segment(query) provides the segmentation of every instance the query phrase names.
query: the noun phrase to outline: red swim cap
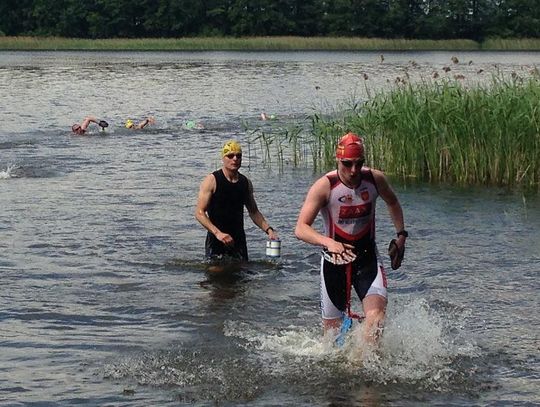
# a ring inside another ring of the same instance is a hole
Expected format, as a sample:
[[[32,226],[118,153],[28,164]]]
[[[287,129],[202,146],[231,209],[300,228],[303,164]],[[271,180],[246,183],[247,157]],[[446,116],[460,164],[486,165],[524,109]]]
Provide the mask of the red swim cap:
[[[346,134],[339,140],[336,151],[336,158],[341,159],[347,159],[364,158],[364,148],[363,139],[357,135],[350,132]]]

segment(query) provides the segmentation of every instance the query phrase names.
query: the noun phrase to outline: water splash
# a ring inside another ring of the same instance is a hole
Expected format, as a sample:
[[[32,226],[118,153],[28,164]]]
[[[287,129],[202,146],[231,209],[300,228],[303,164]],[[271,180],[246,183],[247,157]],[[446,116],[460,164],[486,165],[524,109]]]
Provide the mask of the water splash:
[[[0,170],[0,179],[3,179],[16,178],[17,176],[14,172],[18,167],[14,164],[10,165],[9,164],[5,170]]]
[[[169,388],[173,387],[177,390],[174,398],[184,402],[234,400],[251,400],[260,395],[261,389],[257,372],[260,370],[260,366],[249,362],[238,356],[213,347],[201,346],[197,351],[180,347],[167,350],[146,352],[128,357],[104,367],[104,377],[112,380],[127,379],[136,380],[137,384]]]
[[[268,327],[265,320],[250,321],[226,320],[222,328],[226,341],[215,347],[215,342],[197,341],[197,351],[189,343],[162,350],[151,350],[122,358],[105,366],[104,377],[114,380],[135,380],[137,384],[170,388],[175,392],[175,398],[187,402],[217,400],[257,400],[276,389],[293,394],[301,393],[324,398],[337,394],[354,397],[359,390],[363,394],[373,385],[383,392],[390,386],[394,389],[398,386],[406,393],[415,393],[419,390],[446,393],[476,391],[482,386],[482,380],[475,377],[477,370],[471,360],[480,355],[474,341],[460,331],[459,319],[446,309],[439,309],[425,300],[417,299],[392,307],[398,311],[389,315],[379,348],[373,349],[364,344],[361,324],[355,325],[343,348],[337,348],[333,336],[322,337],[318,323],[309,327],[293,325],[284,328]]]
[[[479,356],[479,351],[473,339],[467,334],[459,320],[459,314],[442,313],[434,309],[425,299],[417,299],[397,308],[397,313],[388,317],[379,349],[375,351],[369,351],[363,355],[357,350],[366,348],[358,328],[354,333],[352,344],[356,348],[351,353],[350,362],[357,362],[360,358],[364,362],[363,367],[372,377],[380,383],[413,383],[434,390],[444,391],[461,373],[454,362],[464,358],[474,358]]]
[[[292,327],[269,333],[267,328],[261,329],[251,324],[230,323],[225,330],[225,334],[243,339],[247,347],[258,352],[270,374],[283,374],[296,375],[301,366],[312,375],[321,374],[329,368],[337,374],[353,377],[358,377],[384,385],[391,383],[419,386],[430,390],[447,391],[462,384],[469,376],[468,368],[457,362],[479,356],[479,350],[472,338],[468,337],[455,315],[441,313],[429,305],[426,300],[418,299],[394,308],[398,312],[388,315],[382,339],[378,348],[366,344],[362,334],[363,326],[357,323],[351,332],[343,349],[336,348],[333,337],[321,337],[320,328],[314,329]]]

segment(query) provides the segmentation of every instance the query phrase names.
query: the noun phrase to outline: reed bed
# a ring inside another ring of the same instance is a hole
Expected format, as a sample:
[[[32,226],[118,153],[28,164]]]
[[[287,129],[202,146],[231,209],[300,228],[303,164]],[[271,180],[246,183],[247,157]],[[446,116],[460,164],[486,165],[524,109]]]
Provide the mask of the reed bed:
[[[481,50],[509,50],[514,51],[518,50],[529,51],[540,51],[540,38],[509,39],[492,38],[484,41],[481,45]]]
[[[418,40],[338,37],[295,37],[289,36],[236,38],[232,37],[163,38],[123,39],[85,39],[50,37],[7,37],[0,37],[0,49],[7,50],[75,50],[166,51],[246,50],[338,50],[476,50],[480,49],[480,45],[472,40]]]
[[[460,83],[447,81],[437,84],[406,85],[388,94],[379,94],[367,103],[359,114],[350,116],[350,126],[367,135],[367,142],[373,150],[370,155],[370,161],[392,173],[402,177],[418,177],[432,181],[453,182],[460,184],[510,185],[520,184],[538,188],[540,173],[539,161],[540,153],[540,82],[536,79],[522,80],[496,80],[490,87],[480,86],[469,90]]]
[[[428,181],[472,185],[524,186],[538,191],[540,187],[540,82],[537,76],[526,79],[515,77],[509,78],[494,77],[492,83],[468,88],[459,81],[447,80],[437,82],[427,81],[415,84],[402,83],[389,91],[374,94],[370,99],[362,104],[339,110],[329,115],[313,114],[303,123],[304,131],[297,131],[289,153],[283,153],[288,138],[278,132],[273,134],[265,133],[265,148],[270,149],[274,143],[280,144],[280,157],[295,157],[295,162],[311,163],[315,169],[327,169],[335,166],[334,152],[337,139],[348,130],[365,136],[367,148],[366,163],[402,179],[415,178]]]
[[[0,50],[72,50],[105,51],[109,50],[124,51],[201,51],[224,50],[245,51],[253,50],[281,51],[292,50],[335,50],[350,51],[355,50],[374,51],[441,50],[540,50],[540,39],[533,38],[529,39],[488,39],[480,43],[469,39],[439,40],[391,39],[348,37],[308,37],[286,36],[246,37],[239,38],[231,37],[196,37],[174,38],[147,38],[131,39],[127,38],[87,39],[55,37],[42,37],[22,36],[18,37],[0,36]]]

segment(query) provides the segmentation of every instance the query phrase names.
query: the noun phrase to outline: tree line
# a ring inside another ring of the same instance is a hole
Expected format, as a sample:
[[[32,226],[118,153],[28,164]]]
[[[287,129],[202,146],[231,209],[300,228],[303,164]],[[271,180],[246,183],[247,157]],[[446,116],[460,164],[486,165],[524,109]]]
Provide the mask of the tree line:
[[[17,36],[54,36],[78,38],[163,38],[209,36],[337,36],[420,39],[469,39],[480,41],[489,37],[512,38],[540,38],[540,9],[539,0],[273,0],[19,0],[1,0],[0,5],[0,35]]]

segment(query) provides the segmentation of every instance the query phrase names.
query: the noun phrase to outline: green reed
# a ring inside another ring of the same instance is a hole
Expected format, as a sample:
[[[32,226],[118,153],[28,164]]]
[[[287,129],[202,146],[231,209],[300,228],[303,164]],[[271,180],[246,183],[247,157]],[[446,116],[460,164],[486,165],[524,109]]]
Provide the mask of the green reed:
[[[141,38],[133,39],[125,38],[89,39],[54,37],[40,37],[22,36],[18,37],[0,36],[0,49],[5,50],[81,50],[104,51],[108,50],[129,51],[162,51],[253,50],[353,50],[380,51],[396,50],[400,51],[417,50],[540,50],[540,39],[503,39],[491,38],[480,43],[475,41],[466,39],[446,40],[383,39],[379,38],[339,37],[308,37],[286,36],[246,37],[193,37],[171,38]]]
[[[134,50],[142,51],[149,50],[175,51],[213,50],[379,50],[476,50],[480,49],[480,45],[472,40],[421,40],[333,37],[299,37],[287,36],[265,37],[189,37],[183,38],[99,39],[86,39],[51,37],[7,37],[0,37],[0,49],[7,50]]]
[[[387,93],[379,93],[358,110],[349,116],[349,126],[367,137],[367,145],[373,150],[369,158],[373,164],[401,177],[418,177],[432,181],[454,182],[461,184],[513,185],[539,186],[540,168],[538,161],[540,154],[540,81],[536,78],[523,79],[516,77],[509,80],[495,78],[490,85],[468,88],[457,81],[444,81],[437,83],[406,84]]]
[[[302,133],[305,129],[302,125],[295,123],[284,124],[276,119],[267,125],[257,127],[253,129],[247,122],[243,122],[242,126],[246,132],[248,137],[248,144],[255,155],[261,153],[263,157],[263,162],[269,164],[276,163],[281,169],[286,165],[298,166],[305,161],[306,156],[305,145],[303,141]]]
[[[540,50],[540,38],[532,38],[512,39],[490,38],[481,43],[481,48],[484,50],[525,50],[536,51]]]
[[[335,146],[339,137],[350,130],[364,136],[366,143],[366,160],[369,165],[401,178],[415,178],[436,182],[447,182],[465,185],[477,184],[513,186],[517,185],[540,189],[540,81],[536,75],[524,80],[516,75],[506,79],[496,75],[489,85],[479,85],[469,88],[457,80],[425,81],[417,84],[401,83],[389,91],[379,91],[362,104],[350,105],[325,116],[319,113],[308,116],[305,122],[299,124],[292,144],[288,144],[288,139],[278,128],[264,133],[265,147],[270,155],[283,157],[287,154],[297,157],[295,163],[311,164],[315,169],[327,169],[335,166]],[[272,153],[273,143],[279,144],[280,154]]]

